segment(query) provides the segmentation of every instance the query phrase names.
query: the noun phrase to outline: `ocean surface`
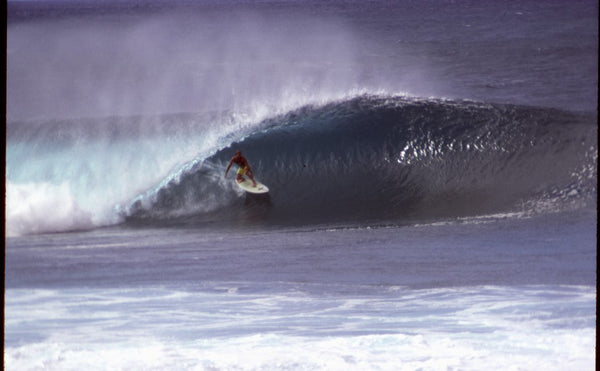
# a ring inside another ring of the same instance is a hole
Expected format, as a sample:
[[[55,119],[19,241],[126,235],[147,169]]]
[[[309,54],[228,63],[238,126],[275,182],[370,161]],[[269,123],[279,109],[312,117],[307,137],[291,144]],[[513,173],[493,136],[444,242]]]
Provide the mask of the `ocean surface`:
[[[597,1],[378,1],[129,1],[11,1],[7,4],[5,316],[4,368],[11,370],[593,370],[595,366],[596,322],[598,7]],[[256,177],[271,189],[268,195],[246,195],[223,172],[237,148],[246,156]]]

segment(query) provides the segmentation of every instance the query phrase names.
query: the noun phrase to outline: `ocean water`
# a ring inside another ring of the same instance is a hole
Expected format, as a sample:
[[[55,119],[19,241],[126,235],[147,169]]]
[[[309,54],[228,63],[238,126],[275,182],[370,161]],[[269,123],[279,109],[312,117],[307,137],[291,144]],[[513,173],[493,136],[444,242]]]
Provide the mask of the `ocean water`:
[[[6,246],[4,367],[8,370],[66,369],[323,370],[590,370],[595,368],[596,310],[598,4],[593,1],[335,1],[121,1],[9,1],[7,20]],[[222,175],[235,149],[243,150],[257,178],[272,189],[267,196],[248,196]]]

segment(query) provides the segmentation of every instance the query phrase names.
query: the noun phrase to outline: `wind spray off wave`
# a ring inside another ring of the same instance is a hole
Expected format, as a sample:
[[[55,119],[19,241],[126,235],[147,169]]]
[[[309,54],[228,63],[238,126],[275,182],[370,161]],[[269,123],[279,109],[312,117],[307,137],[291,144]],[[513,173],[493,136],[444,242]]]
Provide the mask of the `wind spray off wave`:
[[[58,9],[66,16],[34,18],[46,11],[45,4],[37,4],[39,12],[13,13],[8,26],[7,75],[7,230],[9,235],[68,230],[118,223],[123,215],[118,208],[141,194],[153,192],[223,147],[250,134],[264,119],[288,112],[304,105],[328,102],[375,86],[359,78],[366,67],[357,61],[352,32],[339,22],[305,17],[292,21],[268,17],[256,12],[196,12],[192,15],[178,10],[138,17],[120,11],[101,16],[75,8]]]

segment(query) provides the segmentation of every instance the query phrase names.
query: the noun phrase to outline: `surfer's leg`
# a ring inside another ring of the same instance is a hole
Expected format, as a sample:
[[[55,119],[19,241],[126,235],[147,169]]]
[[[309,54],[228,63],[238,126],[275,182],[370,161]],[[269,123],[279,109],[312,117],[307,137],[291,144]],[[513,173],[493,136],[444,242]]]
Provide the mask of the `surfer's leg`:
[[[251,180],[252,180],[253,186],[254,187],[256,187],[257,186],[256,181],[255,181],[251,170],[248,169],[246,172],[246,173]]]

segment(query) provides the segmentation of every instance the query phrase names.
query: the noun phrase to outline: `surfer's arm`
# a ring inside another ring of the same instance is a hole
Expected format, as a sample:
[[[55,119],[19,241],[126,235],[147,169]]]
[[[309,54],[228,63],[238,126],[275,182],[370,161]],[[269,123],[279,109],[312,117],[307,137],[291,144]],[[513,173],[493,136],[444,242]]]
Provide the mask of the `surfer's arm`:
[[[225,172],[225,177],[227,176],[228,172],[230,169],[233,163],[233,159],[231,160],[230,161]]]

